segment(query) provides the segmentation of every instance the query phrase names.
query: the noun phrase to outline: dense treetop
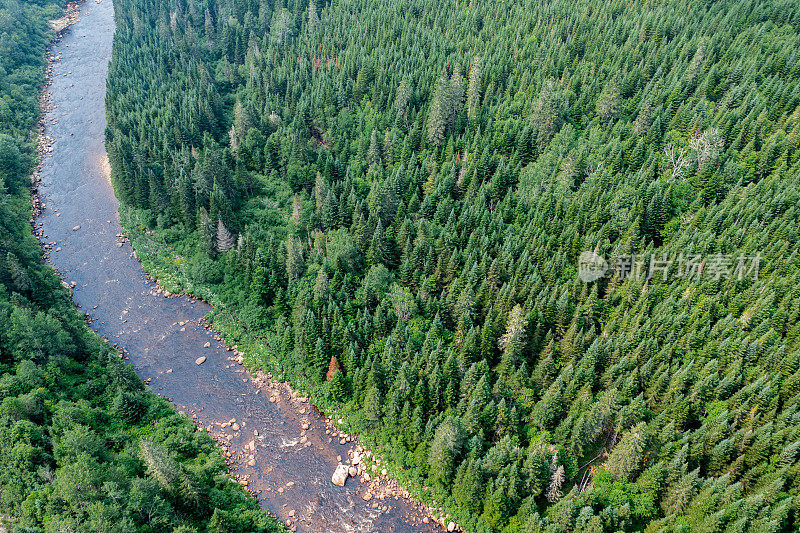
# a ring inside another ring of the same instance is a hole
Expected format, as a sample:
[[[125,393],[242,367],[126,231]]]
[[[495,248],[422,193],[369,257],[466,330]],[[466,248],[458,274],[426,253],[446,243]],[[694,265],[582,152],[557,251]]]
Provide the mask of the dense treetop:
[[[793,1],[531,2],[389,1],[143,0],[121,4],[107,100],[107,142],[116,190],[126,207],[131,227],[152,229],[164,248],[151,253],[151,268],[214,300],[238,320],[232,333],[262,340],[268,351],[261,362],[351,413],[362,429],[390,446],[396,460],[459,516],[461,525],[474,531],[791,530],[797,527],[800,367],[800,261],[800,6]],[[593,250],[615,265],[630,257],[646,267],[673,259],[666,276],[610,275],[587,284],[578,277],[579,256]],[[680,276],[681,255],[704,265],[699,277]],[[736,268],[758,256],[758,274]]]

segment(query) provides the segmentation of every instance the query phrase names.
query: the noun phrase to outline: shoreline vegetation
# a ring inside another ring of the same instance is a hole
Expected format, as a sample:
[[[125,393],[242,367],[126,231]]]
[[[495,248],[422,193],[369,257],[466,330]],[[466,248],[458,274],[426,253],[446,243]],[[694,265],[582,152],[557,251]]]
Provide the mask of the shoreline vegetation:
[[[55,58],[50,51],[55,38],[77,20],[79,3],[59,3],[0,0],[0,26],[0,125],[0,289],[0,428],[0,510],[10,533],[66,530],[124,532],[136,531],[219,532],[283,531],[282,526],[258,507],[256,501],[227,475],[227,467],[212,439],[166,401],[148,392],[118,352],[91,331],[58,276],[43,259],[48,247],[33,236],[38,230],[35,217],[41,207],[36,192],[39,160],[53,149],[41,129],[47,113],[46,81]]]
[[[289,397],[314,409],[326,421],[326,433],[337,440],[355,443],[355,449],[348,457],[340,461],[337,469],[331,472],[334,485],[338,469],[350,470],[341,483],[350,477],[365,485],[360,490],[360,496],[366,503],[376,498],[372,505],[377,508],[380,504],[377,499],[403,498],[424,510],[423,523],[437,523],[446,531],[463,531],[455,521],[450,509],[444,508],[430,498],[429,487],[415,483],[390,461],[388,450],[378,444],[374,437],[352,423],[351,413],[341,410],[339,406],[321,397],[312,395],[313,387],[276,377],[274,373],[282,374],[280,367],[274,364],[254,363],[270,350],[264,341],[247,336],[230,321],[234,316],[223,306],[218,308],[220,301],[212,292],[191,290],[192,285],[176,271],[168,271],[154,266],[154,262],[164,258],[157,251],[167,252],[174,259],[174,251],[154,241],[155,234],[133,226],[125,213],[130,212],[123,205],[120,212],[125,239],[130,243],[145,272],[158,286],[165,297],[184,295],[208,303],[213,309],[206,318],[207,328],[233,352],[230,360],[245,367],[253,382],[261,390],[280,395],[284,387]],[[219,431],[208,431],[224,451],[232,451],[223,426]],[[235,455],[225,460],[232,464],[238,459]],[[154,277],[161,273],[164,278]]]

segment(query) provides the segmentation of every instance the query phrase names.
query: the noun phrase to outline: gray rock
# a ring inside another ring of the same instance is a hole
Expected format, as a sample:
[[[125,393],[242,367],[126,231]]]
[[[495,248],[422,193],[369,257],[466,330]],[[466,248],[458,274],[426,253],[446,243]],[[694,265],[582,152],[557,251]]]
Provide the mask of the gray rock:
[[[346,481],[349,476],[348,467],[342,464],[338,464],[333,474],[332,479],[332,484],[343,487]]]

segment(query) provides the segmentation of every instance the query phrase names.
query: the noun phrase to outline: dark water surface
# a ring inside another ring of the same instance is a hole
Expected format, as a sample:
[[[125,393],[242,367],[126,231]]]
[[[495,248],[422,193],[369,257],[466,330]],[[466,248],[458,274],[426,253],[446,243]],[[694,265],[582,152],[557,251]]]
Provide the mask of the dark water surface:
[[[66,282],[75,282],[74,302],[90,315],[95,331],[126,350],[140,378],[149,381],[152,391],[169,398],[179,409],[197,414],[200,427],[236,419],[241,431],[221,430],[232,436],[232,449],[240,450],[253,441],[255,466],[248,466],[249,455],[235,455],[235,473],[249,476],[249,487],[258,493],[260,504],[284,520],[291,519],[300,531],[436,531],[433,525],[422,524],[423,511],[411,502],[389,498],[365,503],[360,496],[365,487],[351,477],[344,488],[332,485],[331,475],[341,455],[344,459],[352,444],[341,445],[325,433],[325,420],[307,405],[290,399],[288,394],[260,390],[242,368],[228,360],[232,353],[198,322],[210,310],[207,305],[183,296],[168,298],[155,294],[156,286],[146,278],[127,241],[120,245],[117,236],[121,231],[117,213],[118,204],[102,168],[105,153],[103,144],[105,83],[114,30],[112,0],[89,0],[80,8],[80,19],[50,51],[62,58],[54,64],[50,91],[54,108],[47,112],[45,134],[54,139],[53,153],[43,160],[40,191],[45,207],[38,221],[43,224],[44,242],[51,242],[50,261]],[[311,424],[306,434],[311,446],[300,443],[303,421]],[[194,359],[202,355],[209,359],[198,367]]]

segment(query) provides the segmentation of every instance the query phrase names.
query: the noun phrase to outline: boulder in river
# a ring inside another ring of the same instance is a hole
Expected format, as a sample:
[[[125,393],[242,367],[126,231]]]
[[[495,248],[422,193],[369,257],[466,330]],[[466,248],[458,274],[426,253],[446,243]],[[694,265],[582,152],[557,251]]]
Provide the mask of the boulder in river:
[[[349,475],[348,468],[345,464],[338,464],[333,474],[332,479],[333,484],[341,487],[345,486],[345,483]]]
[[[200,365],[204,363],[207,359],[206,356],[200,356],[202,357],[198,357],[195,362],[196,365]]]

